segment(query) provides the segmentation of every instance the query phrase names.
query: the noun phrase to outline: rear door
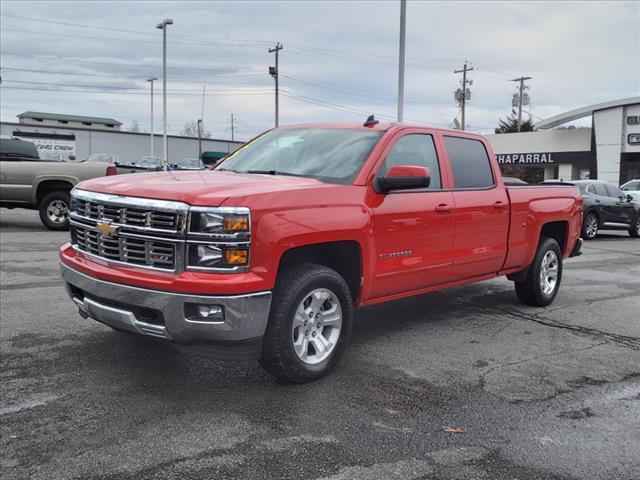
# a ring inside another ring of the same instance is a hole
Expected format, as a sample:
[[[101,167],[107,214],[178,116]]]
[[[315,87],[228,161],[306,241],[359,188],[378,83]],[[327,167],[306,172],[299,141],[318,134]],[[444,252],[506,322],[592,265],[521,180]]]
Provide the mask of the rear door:
[[[631,225],[635,215],[635,210],[632,202],[628,201],[624,192],[614,185],[604,184],[608,196],[612,204],[611,207],[611,222],[629,225]]]
[[[454,230],[453,211],[453,193],[442,189],[442,161],[437,154],[433,136],[418,130],[408,130],[399,134],[383,152],[384,160],[377,169],[376,177],[385,175],[393,165],[425,166],[430,170],[431,180],[428,189],[394,191],[383,195],[374,192],[368,203],[372,209],[374,218],[375,272],[369,297],[377,298],[428,287],[450,281]]]
[[[502,268],[506,256],[509,224],[509,200],[505,187],[498,181],[499,172],[494,170],[484,143],[477,139],[444,135],[444,141],[453,178],[454,186],[453,194],[454,206],[455,236],[453,249],[454,273],[457,280],[497,272]]]

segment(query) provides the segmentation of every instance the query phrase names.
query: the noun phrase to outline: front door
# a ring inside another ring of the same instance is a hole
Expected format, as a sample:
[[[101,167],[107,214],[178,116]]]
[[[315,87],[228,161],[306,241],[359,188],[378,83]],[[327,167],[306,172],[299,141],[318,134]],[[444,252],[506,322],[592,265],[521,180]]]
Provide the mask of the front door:
[[[383,154],[385,158],[375,176],[384,176],[393,165],[411,165],[427,167],[432,175],[428,189],[396,191],[384,195],[372,193],[369,202],[373,211],[374,223],[375,255],[374,277],[369,297],[377,298],[424,288],[447,282],[452,264],[452,251],[454,230],[453,211],[453,197],[451,191],[442,191],[441,169],[432,135],[418,133],[408,133],[396,138]]]

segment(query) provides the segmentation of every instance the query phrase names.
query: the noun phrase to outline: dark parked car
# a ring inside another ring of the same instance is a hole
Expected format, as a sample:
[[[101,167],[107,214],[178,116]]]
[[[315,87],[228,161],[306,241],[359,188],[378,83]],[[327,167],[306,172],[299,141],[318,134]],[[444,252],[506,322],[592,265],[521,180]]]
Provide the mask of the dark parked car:
[[[578,186],[584,198],[584,213],[582,229],[582,237],[586,240],[594,239],[600,229],[608,229],[627,230],[632,238],[640,238],[640,202],[633,202],[633,197],[627,194],[616,186],[606,182],[594,180],[569,181]]]

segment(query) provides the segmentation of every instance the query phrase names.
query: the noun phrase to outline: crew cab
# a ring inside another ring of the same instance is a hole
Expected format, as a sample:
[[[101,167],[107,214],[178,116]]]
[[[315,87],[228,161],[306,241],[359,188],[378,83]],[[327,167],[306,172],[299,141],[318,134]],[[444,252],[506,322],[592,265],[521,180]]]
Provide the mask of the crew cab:
[[[68,230],[69,192],[80,181],[92,178],[118,174],[115,166],[92,162],[76,163],[46,158],[41,158],[34,143],[11,137],[2,137],[0,141],[0,207],[37,209],[44,226],[52,230]]]
[[[310,124],[276,128],[261,135],[230,155],[213,171],[153,173],[92,180],[80,184],[72,191],[71,241],[60,248],[61,275],[80,313],[117,329],[164,340],[183,349],[224,358],[258,359],[269,372],[294,383],[322,377],[335,366],[348,344],[356,308],[506,275],[515,282],[516,294],[525,305],[549,306],[561,284],[563,260],[580,252],[582,197],[575,185],[505,187],[493,152],[485,137],[468,133],[398,124],[383,124],[370,117],[364,124]]]

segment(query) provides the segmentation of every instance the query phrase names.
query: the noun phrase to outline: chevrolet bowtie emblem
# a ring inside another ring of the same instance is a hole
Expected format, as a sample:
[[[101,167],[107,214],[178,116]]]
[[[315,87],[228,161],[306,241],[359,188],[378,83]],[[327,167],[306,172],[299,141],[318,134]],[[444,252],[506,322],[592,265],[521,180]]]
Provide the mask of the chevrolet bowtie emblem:
[[[118,227],[110,224],[109,222],[101,222],[96,225],[96,229],[103,235],[107,236],[111,236],[117,233],[118,229]]]

